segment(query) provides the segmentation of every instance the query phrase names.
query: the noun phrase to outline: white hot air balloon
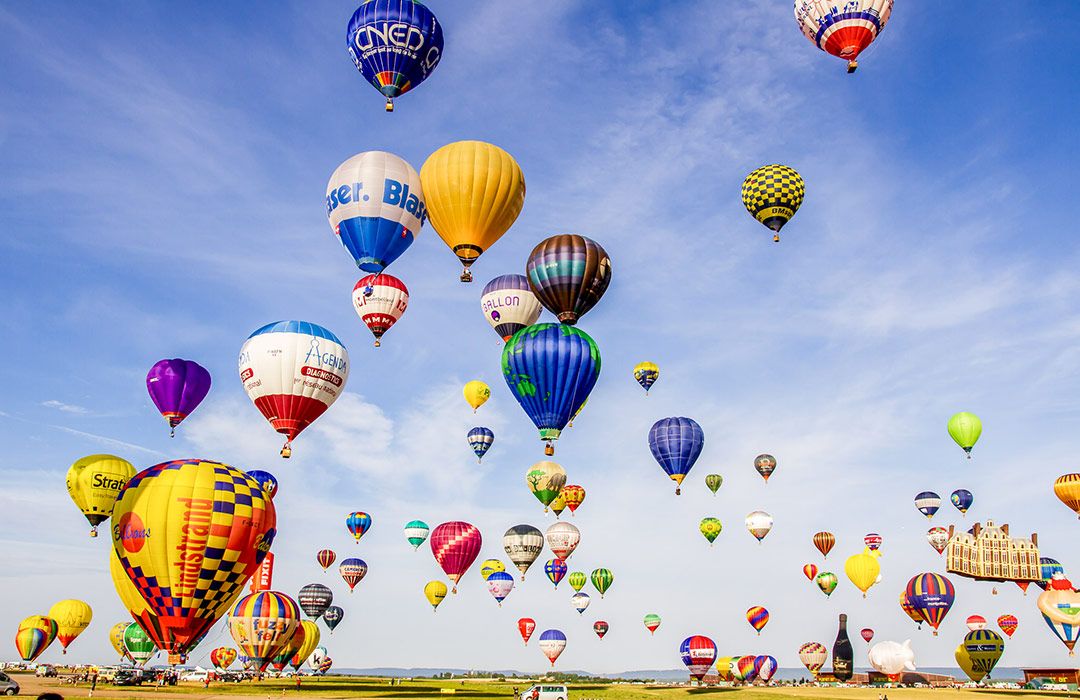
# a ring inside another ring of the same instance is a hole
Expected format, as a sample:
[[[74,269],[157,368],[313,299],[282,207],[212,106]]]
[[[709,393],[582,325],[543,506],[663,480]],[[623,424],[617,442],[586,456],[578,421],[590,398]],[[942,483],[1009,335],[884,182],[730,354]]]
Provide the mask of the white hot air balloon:
[[[497,277],[489,282],[484,288],[480,300],[482,313],[495,332],[506,342],[517,331],[534,324],[542,313],[542,306],[531,289],[527,278],[520,274],[510,274]]]
[[[760,542],[769,533],[773,526],[773,519],[771,515],[766,512],[758,510],[750,513],[746,516],[745,523],[746,529]]]
[[[354,307],[358,315],[375,337],[375,347],[381,346],[381,337],[402,317],[408,306],[409,296],[407,288],[401,280],[386,273],[361,278],[355,285],[352,296]]]
[[[871,647],[868,652],[868,659],[871,666],[877,671],[895,679],[905,670],[912,671],[916,670],[914,653],[909,639],[902,644],[891,641],[879,642]]]
[[[589,606],[591,602],[591,599],[589,595],[583,592],[577,592],[571,598],[571,603],[575,610],[580,614],[584,612]]]
[[[544,538],[540,530],[530,525],[522,524],[511,527],[504,533],[503,542],[504,549],[514,565],[518,568],[522,575],[522,581],[528,569],[539,556],[543,550]]]
[[[805,36],[821,50],[832,55],[848,61],[848,73],[854,72],[858,65],[857,58],[876,38],[884,29],[892,12],[893,0],[847,0],[842,4],[833,0],[794,0],[794,16]]]
[[[281,452],[282,458],[291,456],[291,442],[335,402],[344,390],[349,372],[349,360],[347,351],[339,339],[326,328],[304,321],[279,321],[260,328],[252,333],[242,347],[239,356],[239,374],[245,390],[255,405],[275,430],[287,437]]]
[[[580,531],[574,525],[564,521],[560,521],[549,527],[546,532],[546,539],[548,546],[557,558],[565,560],[571,556],[580,542]]]
[[[550,661],[553,667],[558,658],[564,650],[566,646],[566,636],[561,630],[550,630],[542,631],[539,642],[539,648]]]

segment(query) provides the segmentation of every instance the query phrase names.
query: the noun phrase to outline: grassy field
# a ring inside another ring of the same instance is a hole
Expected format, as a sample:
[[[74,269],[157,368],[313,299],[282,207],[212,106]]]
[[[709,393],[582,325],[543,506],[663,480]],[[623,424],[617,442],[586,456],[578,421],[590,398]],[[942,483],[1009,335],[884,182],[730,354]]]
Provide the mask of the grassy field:
[[[196,700],[232,699],[273,700],[284,697],[293,700],[304,697],[336,699],[355,698],[395,698],[401,700],[428,698],[512,699],[514,683],[478,681],[424,680],[404,681],[392,687],[386,678],[332,677],[305,678],[301,690],[297,691],[293,682],[278,680],[232,684],[212,683],[207,690],[199,683],[187,683],[159,689],[154,687],[116,687],[101,683],[93,695],[94,700],[130,700],[171,696],[184,696]],[[994,700],[1004,695],[1066,697],[1074,694],[1051,692],[943,689],[811,688],[775,687],[737,688],[701,688],[600,684],[590,685],[580,684],[570,686],[570,700],[684,700],[709,696],[727,696],[726,700],[876,700],[883,691],[893,700]],[[89,687],[62,685],[55,679],[39,679],[29,675],[20,674],[15,676],[22,687],[22,695],[33,697],[44,691],[60,692],[66,699],[88,697]],[[528,684],[519,683],[517,687],[523,691]]]

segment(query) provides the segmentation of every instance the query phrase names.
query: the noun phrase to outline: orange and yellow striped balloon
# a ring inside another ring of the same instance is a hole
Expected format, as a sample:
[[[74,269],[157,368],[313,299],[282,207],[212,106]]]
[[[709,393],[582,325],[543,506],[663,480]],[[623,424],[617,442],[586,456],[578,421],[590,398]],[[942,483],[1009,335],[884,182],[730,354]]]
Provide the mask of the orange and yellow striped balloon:
[[[249,662],[253,662],[260,672],[265,670],[275,656],[290,642],[297,630],[300,617],[298,604],[291,597],[275,591],[262,591],[245,596],[237,601],[229,616],[229,630],[234,640]]]
[[[58,630],[57,622],[48,617],[39,615],[26,617],[19,625],[15,638],[16,649],[23,661],[32,662],[55,640]]]
[[[1080,474],[1074,473],[1070,473],[1059,477],[1054,483],[1053,489],[1056,496],[1068,507],[1080,516]]]

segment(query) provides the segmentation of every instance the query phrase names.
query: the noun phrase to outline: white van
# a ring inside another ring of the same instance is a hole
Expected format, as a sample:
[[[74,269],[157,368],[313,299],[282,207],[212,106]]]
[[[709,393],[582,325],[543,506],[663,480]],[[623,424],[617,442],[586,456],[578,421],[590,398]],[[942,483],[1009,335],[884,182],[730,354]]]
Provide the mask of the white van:
[[[569,696],[567,686],[563,685],[553,685],[543,684],[533,686],[524,691],[521,695],[521,700],[568,700]]]

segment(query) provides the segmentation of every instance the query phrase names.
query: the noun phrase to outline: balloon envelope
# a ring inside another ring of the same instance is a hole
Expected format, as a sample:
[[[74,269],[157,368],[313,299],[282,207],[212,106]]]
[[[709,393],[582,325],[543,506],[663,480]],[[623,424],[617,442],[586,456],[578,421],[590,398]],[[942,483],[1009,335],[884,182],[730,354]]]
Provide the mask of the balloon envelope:
[[[386,111],[393,111],[393,99],[416,87],[429,77],[441,59],[443,51],[443,36],[442,29],[433,12],[424,4],[416,0],[365,0],[353,14],[347,26],[346,47],[356,67],[366,81],[386,98]]]
[[[97,454],[81,458],[72,464],[66,475],[66,487],[73,501],[91,525],[90,537],[97,537],[97,525],[111,517],[120,492],[135,474],[135,468],[127,461],[113,455]]]
[[[712,639],[702,635],[694,635],[683,640],[680,646],[680,654],[684,664],[693,678],[700,680],[708,673],[716,659],[716,646]]]
[[[550,629],[542,632],[538,643],[541,651],[550,660],[552,667],[565,648],[567,642],[565,634],[559,630]]]
[[[949,433],[952,438],[965,452],[970,460],[972,449],[981,435],[982,429],[981,421],[976,415],[966,412],[961,412],[954,415],[949,419],[947,427]]]
[[[16,632],[15,641],[16,649],[23,661],[32,662],[51,645],[57,636],[58,628],[57,622],[46,616],[37,615],[28,617],[21,621]]]
[[[542,311],[542,306],[531,289],[527,277],[519,274],[509,274],[494,278],[484,287],[481,297],[481,310],[488,323],[503,340],[508,341],[517,331],[536,323]]]
[[[518,619],[518,630],[526,646],[535,629],[536,623],[534,619],[526,617]]]
[[[640,384],[647,394],[652,386],[659,377],[660,370],[659,366],[652,362],[647,361],[643,361],[634,366],[633,373],[634,379]]]
[[[211,386],[211,376],[207,370],[194,361],[176,358],[159,360],[149,371],[146,378],[147,390],[155,406],[173,430],[204,400]]]
[[[973,503],[973,496],[971,492],[965,489],[958,489],[951,493],[950,499],[952,503],[962,514],[966,514],[967,511]]]
[[[85,630],[92,620],[93,615],[91,607],[83,601],[74,599],[67,599],[54,604],[48,611],[48,617],[57,623],[57,633],[56,638],[60,643],[65,654],[69,645]]]
[[[453,591],[456,592],[456,584],[476,559],[482,544],[481,532],[473,525],[460,520],[439,524],[431,533],[430,544],[433,555],[440,566],[454,585]]]
[[[748,174],[742,185],[741,194],[743,203],[750,215],[774,232],[774,241],[779,242],[779,231],[794,215],[802,203],[805,193],[805,183],[797,171],[785,165],[773,164],[760,167]]]
[[[352,295],[353,306],[357,314],[374,336],[376,348],[380,346],[382,337],[403,315],[407,309],[409,300],[408,290],[403,281],[387,273],[381,273],[362,278],[356,283]]]
[[[884,29],[892,12],[893,0],[864,0],[860,2],[846,4],[841,8],[840,4],[830,0],[804,0],[794,3],[794,16],[805,36],[822,51],[848,61],[848,73],[854,72],[857,66],[857,58],[876,38]]]
[[[479,464],[492,445],[495,437],[493,431],[486,427],[478,426],[471,429],[467,434],[467,441],[477,458]]]
[[[510,527],[503,535],[503,547],[511,561],[520,571],[524,581],[524,576],[528,569],[539,556],[543,549],[544,543],[544,536],[539,529],[527,524],[522,524]]]
[[[955,590],[951,581],[941,574],[925,573],[914,577],[909,581],[905,590],[907,597],[915,612],[934,629],[935,636],[939,626],[949,611],[955,599]]]
[[[978,683],[986,676],[990,674],[1000,659],[1004,651],[1005,645],[1004,638],[991,630],[982,629],[970,631],[965,637],[963,641],[955,651],[955,657],[959,666],[969,677],[972,681]]]
[[[347,558],[340,563],[339,568],[339,574],[349,587],[350,592],[354,590],[355,586],[367,575],[368,567],[364,560],[357,558]]]
[[[423,521],[419,520],[413,520],[405,525],[404,531],[408,542],[416,549],[427,540],[430,530],[429,526]]]
[[[648,440],[651,453],[660,466],[676,484],[676,495],[680,494],[682,481],[696,462],[701,453],[704,443],[704,434],[699,424],[691,418],[681,417],[670,417],[657,420],[650,429]]]
[[[298,593],[297,601],[300,607],[309,618],[316,620],[329,608],[333,601],[333,592],[325,585],[314,583],[303,586]]]
[[[542,305],[556,316],[560,323],[573,325],[599,301],[610,283],[612,270],[609,256],[600,244],[586,237],[575,234],[562,234],[547,238],[535,246],[526,263],[526,274],[532,290]]]
[[[800,660],[812,674],[816,676],[818,672],[824,665],[828,657],[828,650],[823,644],[816,642],[808,642],[803,644],[799,647],[798,654]]]

